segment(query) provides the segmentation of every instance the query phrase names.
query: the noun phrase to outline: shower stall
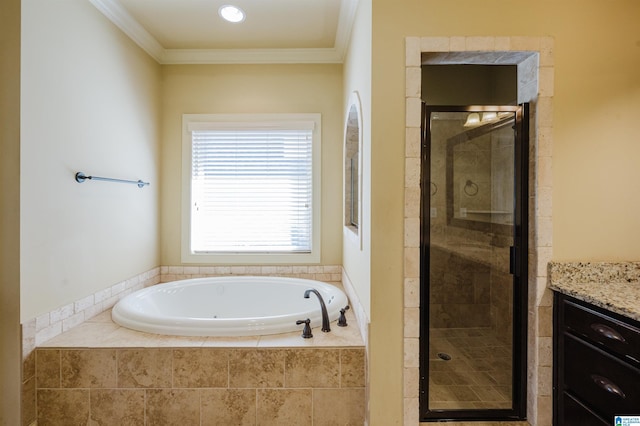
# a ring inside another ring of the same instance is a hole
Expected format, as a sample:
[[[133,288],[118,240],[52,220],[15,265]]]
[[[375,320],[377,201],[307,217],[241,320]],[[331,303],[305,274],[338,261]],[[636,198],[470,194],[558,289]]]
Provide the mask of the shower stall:
[[[517,106],[423,106],[422,146],[421,263],[420,416],[422,421],[456,420],[512,420],[524,418],[526,401],[526,353],[528,218],[528,104]]]

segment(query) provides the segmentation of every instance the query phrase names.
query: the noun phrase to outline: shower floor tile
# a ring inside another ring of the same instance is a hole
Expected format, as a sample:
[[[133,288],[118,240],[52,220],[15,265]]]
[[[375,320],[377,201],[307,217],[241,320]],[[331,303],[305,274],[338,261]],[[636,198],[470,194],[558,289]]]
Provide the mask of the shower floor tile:
[[[434,409],[511,409],[511,346],[496,338],[490,328],[431,328],[430,333],[429,366],[429,408]],[[448,355],[450,360],[443,359]]]

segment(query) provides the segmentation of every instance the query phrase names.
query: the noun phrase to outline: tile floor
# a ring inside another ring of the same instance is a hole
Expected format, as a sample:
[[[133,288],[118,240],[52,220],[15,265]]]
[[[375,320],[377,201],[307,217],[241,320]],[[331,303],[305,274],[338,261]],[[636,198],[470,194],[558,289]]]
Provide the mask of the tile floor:
[[[429,364],[430,368],[429,387],[429,407],[435,409],[502,409],[511,407],[511,351],[510,346],[494,337],[492,330],[488,328],[431,328],[430,336]],[[451,360],[442,360],[437,354],[448,354]]]

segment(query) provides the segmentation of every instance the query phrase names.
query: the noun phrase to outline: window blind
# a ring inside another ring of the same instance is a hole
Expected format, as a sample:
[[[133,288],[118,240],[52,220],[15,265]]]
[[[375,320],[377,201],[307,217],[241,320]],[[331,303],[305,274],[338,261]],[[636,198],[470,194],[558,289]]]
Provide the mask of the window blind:
[[[195,253],[211,252],[248,253],[293,252],[310,253],[312,246],[312,130],[306,126],[291,126],[295,128],[192,129],[191,220],[191,251]]]

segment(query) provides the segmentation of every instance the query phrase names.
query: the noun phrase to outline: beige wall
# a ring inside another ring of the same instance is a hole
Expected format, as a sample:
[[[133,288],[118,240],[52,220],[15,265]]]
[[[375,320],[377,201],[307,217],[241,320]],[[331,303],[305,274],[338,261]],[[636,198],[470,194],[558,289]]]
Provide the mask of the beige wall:
[[[371,0],[360,0],[357,10],[349,46],[344,65],[344,121],[350,104],[348,104],[351,93],[357,92],[360,100],[362,119],[360,126],[362,134],[362,186],[361,213],[362,217],[358,232],[361,239],[353,238],[350,230],[344,228],[343,249],[343,257],[342,262],[344,269],[356,292],[367,317],[370,318],[370,266],[371,242],[371,176],[369,164],[371,160]]]
[[[21,347],[20,330],[20,236],[19,232],[20,216],[20,24],[20,0],[5,0],[0,7],[0,51],[2,55],[0,62],[0,188],[0,285],[0,363],[0,425],[10,426],[20,424]]]
[[[605,4],[595,0],[579,2],[538,2],[505,4],[497,2],[474,3],[400,0],[396,2],[373,0],[372,109],[372,173],[371,334],[371,425],[393,425],[402,423],[402,272],[403,200],[401,196],[404,176],[405,72],[405,37],[470,36],[552,36],[555,41],[555,92],[553,102],[553,182],[553,240],[554,260],[626,260],[640,257],[640,228],[635,212],[640,206],[637,196],[640,170],[632,164],[640,152],[640,144],[634,143],[634,117],[640,104],[640,83],[637,79],[640,63],[638,52],[640,36],[633,17],[640,15],[640,4],[632,1],[613,1]],[[494,12],[499,5],[500,15]]]
[[[181,197],[181,170],[182,114],[235,113],[322,113],[322,231],[321,264],[341,264],[342,251],[341,242],[342,198],[342,65],[174,65],[163,67],[162,104],[163,135],[162,142],[161,261],[163,265],[180,265]]]
[[[160,184],[158,176],[159,151],[160,67],[88,2],[72,0],[56,1],[24,0],[22,4],[21,165],[21,316],[24,321],[84,297],[158,265],[158,193]],[[150,181],[152,186],[142,189],[129,185],[91,181],[79,184],[73,179],[76,171],[101,176]]]

